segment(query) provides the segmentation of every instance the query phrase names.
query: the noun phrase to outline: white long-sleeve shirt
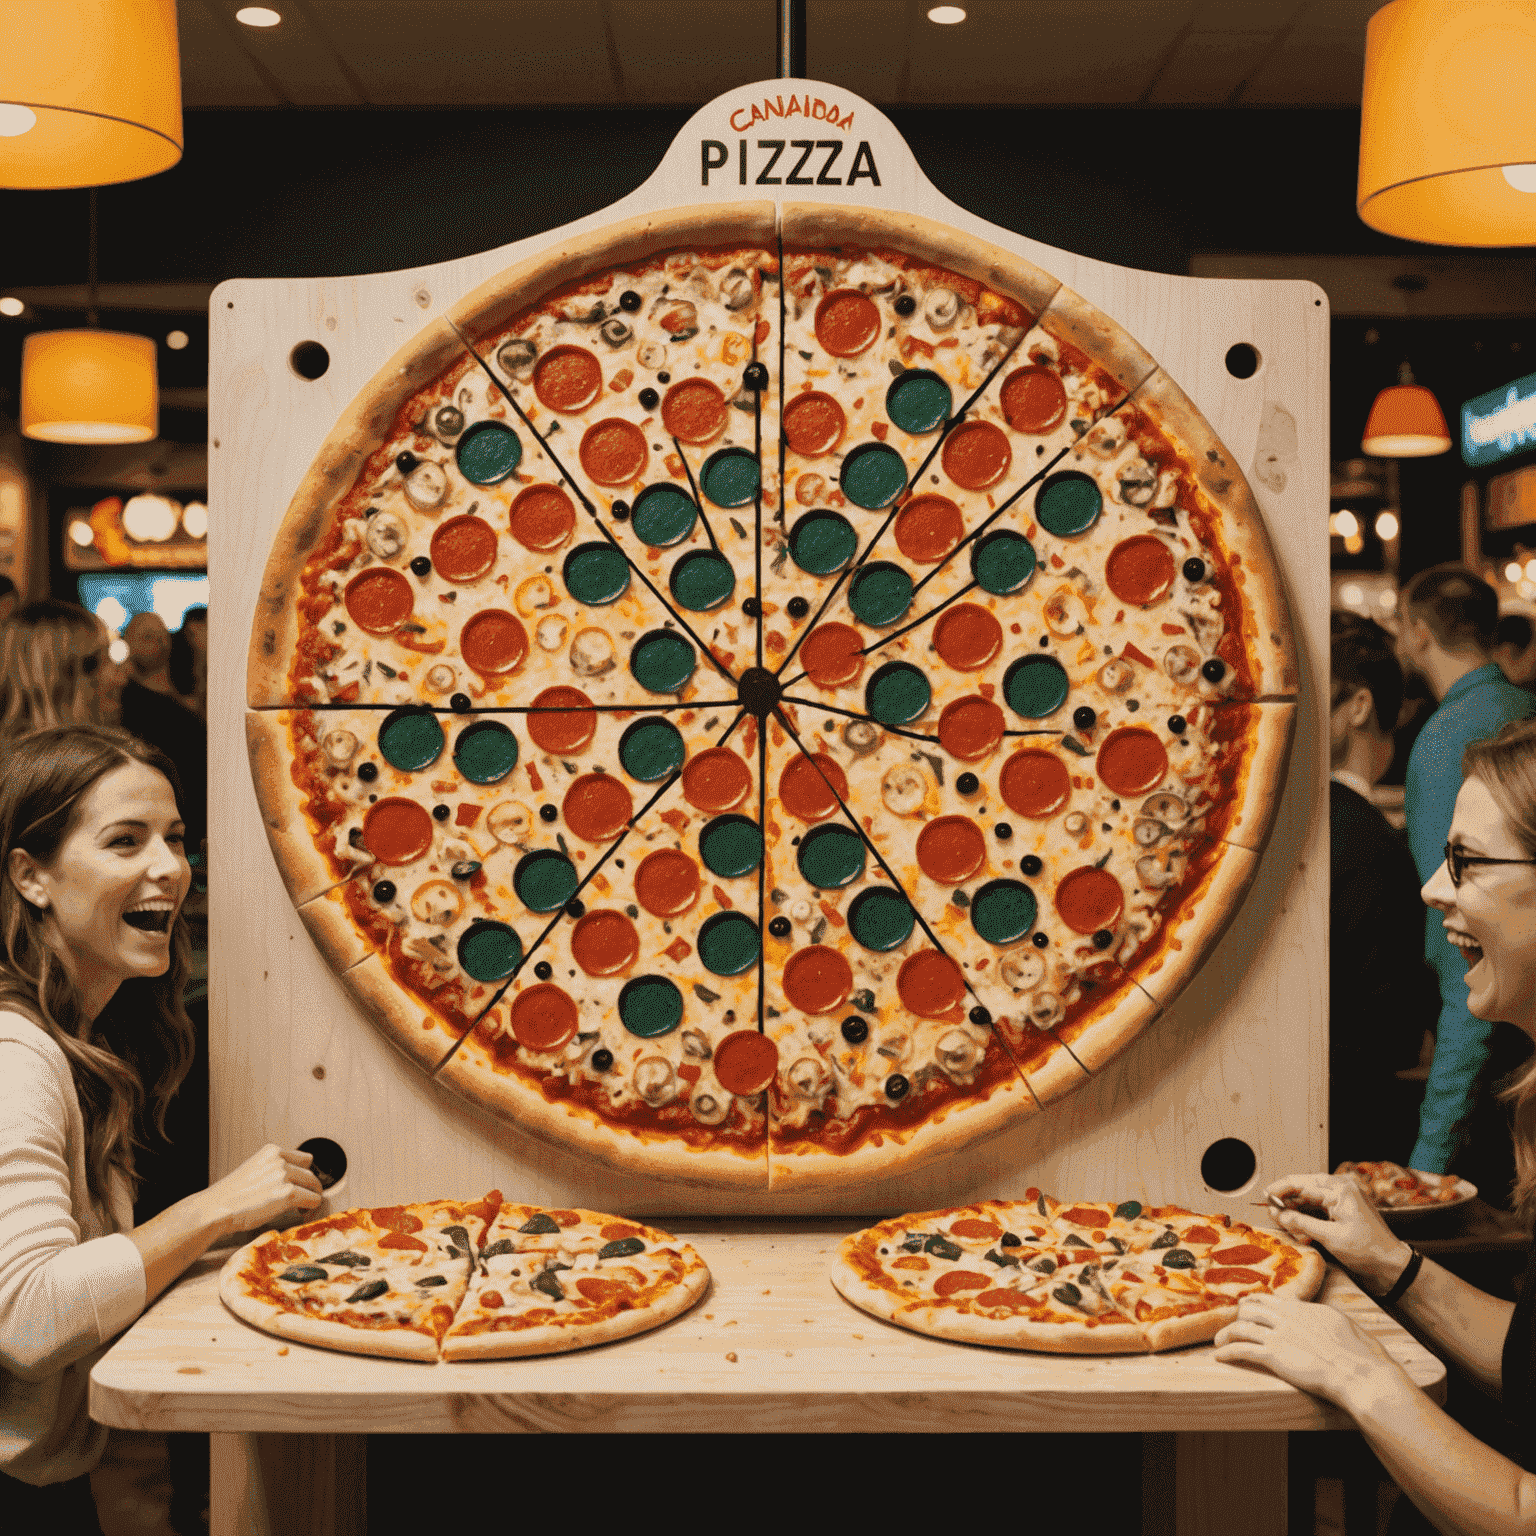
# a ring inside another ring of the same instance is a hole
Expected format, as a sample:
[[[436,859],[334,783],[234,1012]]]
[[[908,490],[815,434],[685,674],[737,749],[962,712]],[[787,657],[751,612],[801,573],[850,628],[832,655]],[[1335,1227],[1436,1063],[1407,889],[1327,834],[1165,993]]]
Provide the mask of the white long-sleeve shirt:
[[[35,1485],[63,1481],[87,1472],[100,1456],[108,1432],[87,1417],[88,1372],[108,1342],[139,1315],[146,1302],[146,1277],[140,1253],[125,1233],[133,1224],[127,1181],[115,1176],[108,1211],[94,1204],[87,1190],[85,1127],[68,1063],[61,1049],[37,1024],[14,1012],[0,1011],[0,1471]]]

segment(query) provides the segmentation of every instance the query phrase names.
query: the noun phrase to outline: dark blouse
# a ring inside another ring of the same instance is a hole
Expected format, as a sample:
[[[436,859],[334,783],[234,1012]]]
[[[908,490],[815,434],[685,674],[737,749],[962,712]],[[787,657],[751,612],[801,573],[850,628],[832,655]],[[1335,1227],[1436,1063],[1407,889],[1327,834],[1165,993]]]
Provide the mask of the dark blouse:
[[[1516,1306],[1504,1343],[1501,1363],[1502,1407],[1511,1431],[1508,1442],[1511,1456],[1527,1470],[1536,1471],[1536,1245],[1532,1246]]]

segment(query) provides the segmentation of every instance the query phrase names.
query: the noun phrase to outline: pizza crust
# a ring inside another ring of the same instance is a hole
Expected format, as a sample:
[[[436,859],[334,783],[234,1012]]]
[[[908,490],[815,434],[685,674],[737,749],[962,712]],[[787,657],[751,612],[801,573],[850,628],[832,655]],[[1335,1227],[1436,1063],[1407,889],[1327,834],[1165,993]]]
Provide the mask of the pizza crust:
[[[1268,702],[1245,705],[1236,704],[1217,706],[1225,710],[1246,710],[1251,723],[1249,747],[1240,776],[1231,793],[1232,809],[1223,832],[1224,840],[1261,853],[1273,828],[1275,814],[1286,783],[1290,751],[1294,737],[1297,714],[1296,703]]]
[[[360,1005],[383,1037],[415,1065],[430,1074],[435,1071],[458,1038],[444,1021],[415,1000],[395,982],[383,957],[374,952],[347,971],[343,979],[350,994]]]
[[[349,970],[377,951],[359,928],[346,906],[348,883],[344,883],[296,907],[297,914],[332,971],[338,975]]]
[[[1101,1071],[1161,1016],[1163,1005],[1133,978],[1130,989],[1120,997],[1112,1008],[1065,1026],[1059,1026],[1056,1032],[1069,1046],[1081,1069],[1090,1074]]]
[[[1114,378],[1129,397],[1158,369],[1156,359],[1109,316],[1063,284],[1054,297],[1042,321],[1046,327],[1079,349]]]

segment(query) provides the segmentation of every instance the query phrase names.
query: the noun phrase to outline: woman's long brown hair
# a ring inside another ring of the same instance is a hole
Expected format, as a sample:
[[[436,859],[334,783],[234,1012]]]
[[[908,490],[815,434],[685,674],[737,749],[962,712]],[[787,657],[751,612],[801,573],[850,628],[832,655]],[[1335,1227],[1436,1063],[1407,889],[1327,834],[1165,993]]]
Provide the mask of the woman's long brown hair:
[[[1536,721],[1522,721],[1504,727],[1496,736],[1467,746],[1463,756],[1463,774],[1479,778],[1510,825],[1526,854],[1536,859]],[[1527,1226],[1536,1220],[1536,1058],[1499,1096],[1511,1104],[1516,1174],[1512,1192],[1514,1207]]]
[[[12,738],[30,731],[59,725],[96,723],[97,702],[96,672],[104,642],[100,620],[76,605],[46,598],[18,610],[0,629],[0,738]]]
[[[63,726],[36,732],[6,744],[0,757],[0,1007],[28,1016],[61,1047],[69,1063],[85,1124],[87,1177],[91,1196],[105,1208],[113,1170],[120,1170],[133,1186],[135,1121],[148,1089],[156,1128],[163,1134],[166,1109],[193,1062],[194,1032],[182,1000],[190,968],[190,939],[184,914],[178,911],[171,933],[171,963],[163,976],[126,979],[95,1021],[85,1018],[81,993],[71,977],[51,917],[22,897],[8,874],[12,849],[23,848],[38,864],[49,867],[78,823],[86,795],[103,776],[135,760],[163,773],[180,799],[175,768],[162,752],[119,730],[90,726]]]

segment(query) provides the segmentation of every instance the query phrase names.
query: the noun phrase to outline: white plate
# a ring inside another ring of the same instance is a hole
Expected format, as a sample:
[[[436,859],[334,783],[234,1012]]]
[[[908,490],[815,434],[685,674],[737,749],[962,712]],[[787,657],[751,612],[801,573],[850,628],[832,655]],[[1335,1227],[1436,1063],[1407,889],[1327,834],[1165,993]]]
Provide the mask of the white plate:
[[[1374,1207],[1388,1220],[1419,1218],[1433,1213],[1453,1210],[1466,1204],[1477,1197],[1478,1192],[1476,1187],[1464,1179],[1457,1179],[1455,1189],[1455,1194],[1452,1198],[1434,1203],[1399,1206],[1378,1206]]]

